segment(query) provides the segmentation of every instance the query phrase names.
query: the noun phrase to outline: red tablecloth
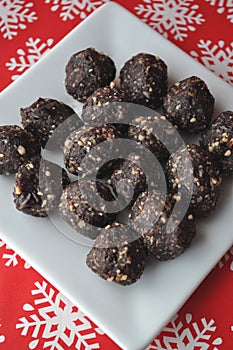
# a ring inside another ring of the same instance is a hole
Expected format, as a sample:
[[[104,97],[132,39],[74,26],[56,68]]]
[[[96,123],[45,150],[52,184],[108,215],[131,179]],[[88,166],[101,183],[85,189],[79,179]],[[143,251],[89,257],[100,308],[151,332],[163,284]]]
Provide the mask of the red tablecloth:
[[[98,349],[111,350],[120,348],[75,306],[4,243],[0,240],[0,348],[4,350],[45,349]],[[233,0],[135,0],[129,1],[119,0],[118,2],[199,61],[229,83],[233,85]],[[2,90],[37,61],[74,27],[107,0],[0,0],[0,70],[1,74],[0,89]],[[233,248],[231,248],[177,314],[147,349],[190,349],[216,349],[233,350]]]

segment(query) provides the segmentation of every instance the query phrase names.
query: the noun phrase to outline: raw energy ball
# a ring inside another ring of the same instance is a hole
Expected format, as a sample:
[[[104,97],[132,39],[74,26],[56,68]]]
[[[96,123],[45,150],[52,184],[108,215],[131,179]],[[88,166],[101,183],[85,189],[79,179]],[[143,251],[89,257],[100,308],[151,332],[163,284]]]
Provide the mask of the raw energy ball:
[[[180,216],[179,210],[173,212],[175,201],[174,197],[171,195],[164,195],[155,190],[149,191],[141,193],[133,206],[129,215],[130,223],[129,223],[138,233],[142,235],[147,255],[162,261],[176,258],[178,256],[186,250],[190,245],[192,240],[196,233],[195,225],[192,217],[189,216],[190,220],[186,217]]]
[[[170,189],[172,193],[177,194],[181,188],[188,191],[191,195],[191,200],[189,208],[189,212],[196,218],[206,217],[214,210],[220,193],[222,179],[219,170],[216,165],[212,160],[209,153],[204,149],[197,145],[193,144],[187,144],[185,148],[181,148],[170,157],[167,166],[167,177]],[[187,162],[186,151],[188,151],[188,156],[191,163],[192,167],[187,166]],[[187,179],[190,179],[190,173],[193,177],[193,182],[188,183]],[[178,170],[181,175],[179,179],[178,175]]]
[[[144,105],[153,109],[158,107],[161,105],[162,97],[166,94],[167,90],[167,67],[163,60],[157,56],[150,54],[144,53],[140,53],[134,56],[125,63],[120,72],[120,81],[121,87],[125,92],[129,101],[135,103]]]
[[[111,223],[115,220],[117,213],[113,211],[109,212],[106,204],[101,202],[101,199],[111,204],[114,198],[109,189],[105,184],[97,181],[89,180],[79,180],[72,183],[66,187],[62,194],[59,206],[59,211],[61,216],[76,232],[92,239],[94,239],[100,234],[100,229]],[[93,196],[96,191],[99,196]],[[111,208],[114,209],[114,202]]]
[[[63,146],[64,141],[67,136],[74,130],[78,128],[83,124],[76,114],[72,108],[65,104],[56,100],[48,98],[39,98],[39,99],[26,108],[21,108],[20,112],[22,120],[22,124],[25,129],[33,134],[43,148],[47,145],[47,148],[55,148]],[[51,145],[47,143],[49,138],[56,133],[51,143]],[[58,129],[59,125],[61,127]]]
[[[66,139],[64,149],[64,157],[65,165],[67,169],[70,173],[84,177],[91,174],[98,172],[99,166],[98,162],[104,161],[104,164],[107,160],[106,158],[109,153],[111,156],[111,151],[114,151],[114,144],[113,142],[116,138],[121,137],[121,133],[113,126],[109,124],[94,127],[88,126],[84,126],[78,130],[71,133],[69,137]],[[104,148],[101,148],[101,144],[103,141],[107,141],[107,145],[105,144]],[[89,155],[93,148],[95,155]],[[85,159],[85,164],[81,162]],[[110,166],[108,163],[108,167]]]
[[[200,143],[202,147],[209,151],[213,158],[216,162],[221,170],[225,175],[233,175],[233,111],[225,111],[216,118],[211,125],[210,129],[206,130],[201,136]]]
[[[35,156],[25,164],[21,165],[16,175],[14,190],[13,194],[14,196],[14,201],[17,209],[23,213],[38,217],[45,217],[56,209],[59,203],[61,194],[63,190],[70,182],[68,177],[66,171],[59,166],[49,161],[43,159],[39,156]]]
[[[123,161],[118,168],[114,170],[109,181],[110,185],[111,185],[118,196],[123,197],[124,202],[129,206],[135,201],[139,194],[147,189],[147,179],[142,169],[140,156],[136,154],[130,154],[128,158]]]
[[[87,266],[94,272],[104,279],[110,282],[114,281],[119,284],[126,286],[135,283],[141,276],[145,267],[145,253],[142,239],[129,227],[125,225],[117,223],[115,223],[103,229],[97,238],[91,250],[88,254],[86,260]]]
[[[124,109],[126,98],[124,91],[117,88],[113,82],[110,86],[101,87],[96,90],[91,96],[89,96],[86,102],[83,106],[82,114],[82,118],[85,123],[89,125],[94,125],[117,122],[119,123],[126,118],[125,114]]]
[[[214,98],[211,94],[205,82],[198,77],[192,76],[170,86],[166,95],[163,100],[163,111],[169,121],[174,125],[178,127],[178,129],[186,131],[190,133],[197,133],[207,129],[210,125],[214,107]]]
[[[12,174],[16,173],[20,165],[21,165],[33,156],[40,153],[40,148],[37,142],[32,134],[26,131],[18,126],[14,125],[5,125],[0,127],[0,174]]]
[[[175,128],[171,123],[167,121],[165,116],[157,115],[151,116],[140,116],[135,118],[130,125],[127,133],[128,139],[133,140],[141,144],[146,147],[160,160],[166,160],[169,155],[166,145],[170,145],[172,139],[172,143],[176,142],[175,132]]]
[[[88,48],[72,55],[66,67],[66,75],[65,84],[67,92],[75,99],[81,102],[85,102],[90,95],[97,89],[101,87],[109,85],[115,78],[116,70],[114,63],[111,58],[107,56],[103,53],[98,52],[93,48]]]

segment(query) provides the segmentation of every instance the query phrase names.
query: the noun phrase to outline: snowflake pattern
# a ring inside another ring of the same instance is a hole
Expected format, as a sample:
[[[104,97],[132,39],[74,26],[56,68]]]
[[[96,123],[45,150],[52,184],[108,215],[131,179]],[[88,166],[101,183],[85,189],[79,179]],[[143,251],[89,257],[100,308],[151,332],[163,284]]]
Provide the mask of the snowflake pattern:
[[[228,47],[222,39],[216,43],[214,43],[210,40],[205,40],[201,39],[197,45],[199,51],[192,50],[190,53],[192,56],[200,61],[210,70],[230,84],[233,84],[233,42],[231,42]]]
[[[175,40],[182,41],[188,37],[188,31],[195,31],[196,29],[195,25],[201,25],[205,20],[202,14],[198,13],[199,5],[193,3],[193,0],[143,0],[144,3],[138,4],[135,8],[137,15],[143,16],[143,21],[149,24],[152,28],[157,30],[166,37],[168,37],[168,31],[173,36]]]
[[[45,42],[42,42],[40,38],[38,38],[34,39],[30,37],[26,42],[26,45],[25,43],[26,48],[24,49],[21,48],[17,50],[17,53],[18,57],[16,58],[12,57],[9,62],[6,63],[6,67],[11,71],[15,71],[19,73],[21,73],[16,75],[11,76],[12,80],[16,80],[20,75],[21,74],[30,67],[49,51],[51,46],[53,45],[54,40],[50,38]]]
[[[56,12],[54,11],[60,10],[60,17],[63,21],[72,20],[76,17],[74,16],[80,16],[81,19],[85,19],[87,17],[87,13],[89,13],[97,9],[97,8],[105,3],[109,2],[109,0],[94,0],[96,1],[90,0],[45,0],[46,5],[47,4],[51,4],[51,11]]]
[[[198,349],[205,350],[209,348],[210,344],[214,346],[213,349],[218,350],[217,344],[218,345],[222,344],[222,338],[214,336],[214,334],[217,328],[215,325],[215,321],[212,319],[208,321],[206,318],[202,318],[199,322],[192,322],[193,317],[191,313],[187,313],[185,316],[185,323],[180,320],[178,315],[165,327],[160,335],[160,339],[156,338],[147,348],[146,350],[191,350]]]
[[[230,266],[230,270],[233,271],[233,245],[231,248],[223,257],[218,263],[218,266],[220,269],[224,267],[227,263],[231,261]]]
[[[20,261],[24,262],[24,267],[25,269],[29,269],[31,266],[25,261],[15,252],[7,245],[1,240],[0,241],[0,248],[2,248],[8,252],[2,254],[1,256],[5,261],[5,266],[9,267],[13,267],[17,266],[20,262]]]
[[[105,334],[98,328],[93,329],[90,322],[83,313],[64,296],[60,293],[49,287],[45,280],[41,283],[37,281],[34,286],[37,287],[31,291],[32,295],[35,296],[34,305],[26,303],[22,309],[28,313],[27,317],[21,317],[16,325],[16,329],[22,329],[21,335],[25,336],[27,335],[34,338],[29,344],[29,349],[36,349],[39,344],[39,349],[47,349],[45,348],[60,350],[64,349],[64,345],[80,350],[84,348],[87,350],[97,349],[101,348],[99,344],[96,340],[97,334]]]
[[[3,334],[0,334],[0,344],[5,342],[6,338]],[[2,326],[0,323],[0,328]]]
[[[217,8],[217,13],[222,14],[225,12],[227,12],[227,14],[226,18],[232,23],[233,23],[233,0],[204,0],[209,3],[210,3],[211,6],[216,6]]]
[[[21,29],[21,30],[26,29],[27,25],[26,23],[31,23],[38,19],[35,11],[31,11],[31,9],[34,5],[32,2],[26,3],[25,0],[0,0],[0,31],[4,39],[8,39],[11,40],[18,34],[18,30]]]

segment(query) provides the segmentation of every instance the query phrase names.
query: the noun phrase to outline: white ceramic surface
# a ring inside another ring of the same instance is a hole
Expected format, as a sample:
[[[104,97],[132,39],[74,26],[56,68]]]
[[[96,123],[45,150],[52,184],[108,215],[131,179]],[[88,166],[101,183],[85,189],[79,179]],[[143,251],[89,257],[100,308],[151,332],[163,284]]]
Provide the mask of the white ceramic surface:
[[[85,257],[88,249],[77,244],[58,232],[48,219],[37,219],[21,214],[15,210],[12,198],[13,177],[0,176],[0,236],[37,270],[76,304],[114,340],[125,350],[142,350],[171,318],[200,283],[233,242],[232,214],[233,210],[233,191],[232,180],[226,184],[216,213],[198,225],[198,235],[190,249],[176,260],[148,266],[141,280],[128,288],[108,283],[89,271],[85,264]],[[55,98],[79,107],[66,92],[63,84],[65,63],[74,52],[91,46],[103,51],[113,58],[118,68],[130,57],[139,52],[149,52],[161,56],[166,62],[169,68],[169,80],[173,82],[194,74],[199,76],[206,81],[217,101],[215,114],[228,109],[233,109],[233,89],[186,54],[121,7],[113,3],[107,3],[71,32],[50,52],[20,78],[0,94],[0,124],[20,123],[19,107],[28,105],[41,96]]]

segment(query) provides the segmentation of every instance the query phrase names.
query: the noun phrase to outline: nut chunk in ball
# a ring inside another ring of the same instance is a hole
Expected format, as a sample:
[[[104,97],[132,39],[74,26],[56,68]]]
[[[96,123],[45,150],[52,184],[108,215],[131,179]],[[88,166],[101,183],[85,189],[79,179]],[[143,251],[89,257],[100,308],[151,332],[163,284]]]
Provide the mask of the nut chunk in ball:
[[[198,77],[192,76],[174,84],[169,87],[167,94],[164,98],[163,103],[163,110],[169,121],[179,129],[191,133],[198,133],[206,129],[210,126],[212,116],[214,108],[214,98],[210,92],[205,82]]]
[[[21,166],[18,171],[16,177],[13,195],[14,195],[14,201],[17,209],[23,213],[38,217],[45,217],[56,209],[59,203],[61,194],[63,190],[70,182],[68,177],[66,171],[59,166],[38,156],[35,156],[29,161]]]
[[[176,201],[172,195],[165,195],[155,190],[143,192],[137,199],[129,215],[130,224],[138,233],[142,235],[144,241],[146,252],[149,257],[153,257],[161,261],[175,258],[185,251],[190,245],[196,233],[195,225],[192,217],[187,218],[183,218],[185,213],[181,213],[180,208],[174,211],[174,206]]]
[[[156,108],[160,106],[162,101],[162,97],[166,94],[167,90],[167,67],[163,60],[159,57],[151,54],[145,53],[140,53],[134,56],[125,63],[120,72],[120,81],[121,87],[125,92],[127,96],[128,101],[146,106],[152,108]]]
[[[13,174],[17,172],[20,165],[21,165],[30,159],[31,157],[40,153],[40,148],[33,135],[18,126],[14,125],[5,125],[0,127],[0,174]]]
[[[121,137],[121,133],[112,125],[108,124],[109,125],[101,125],[96,127],[84,126],[78,130],[71,133],[69,137],[66,139],[64,149],[64,157],[65,165],[68,171],[73,174],[77,175],[80,177],[85,177],[89,175],[97,173],[99,169],[102,165],[108,161],[107,157],[110,156],[110,160],[112,155],[114,151],[114,142],[113,142],[116,138]],[[100,144],[105,141],[104,145]],[[101,163],[103,160],[103,164]]]
[[[91,180],[79,180],[73,182],[64,189],[59,206],[59,211],[61,216],[76,232],[92,239],[96,238],[100,232],[100,228],[104,227],[111,223],[115,220],[117,213],[114,206],[115,205],[114,198],[106,185],[97,181]]]
[[[208,150],[222,171],[226,175],[233,175],[233,111],[225,111],[218,116],[212,123],[210,128],[202,134],[200,142],[201,146]]]
[[[115,65],[111,58],[101,52],[97,52],[94,48],[88,48],[72,55],[66,66],[66,75],[65,84],[67,92],[75,99],[81,102],[85,102],[90,95],[97,89],[101,87],[109,85],[115,78],[116,70]]]
[[[62,147],[65,139],[72,131],[78,128],[83,124],[76,114],[72,108],[65,104],[56,100],[48,98],[39,98],[39,99],[26,108],[21,108],[20,112],[22,120],[22,124],[24,128],[32,133],[38,141],[42,147],[53,148]],[[47,144],[48,140],[53,134],[54,136],[50,143]]]
[[[115,223],[108,226],[102,230],[94,243],[93,247],[87,256],[86,262],[88,267],[102,278],[111,282],[113,281],[124,286],[132,284],[140,278],[144,270],[145,264],[145,253],[142,239],[128,226],[119,223]]]
[[[222,178],[219,170],[211,158],[209,152],[197,145],[193,144],[187,144],[186,147],[180,148],[170,156],[167,166],[167,176],[170,189],[172,193],[177,194],[181,189],[185,191],[186,189],[191,195],[191,200],[189,208],[189,212],[197,218],[205,217],[211,214],[215,208],[220,193]],[[188,158],[191,163],[191,169],[187,164]],[[192,174],[193,178],[190,182],[186,179],[190,179],[190,174]],[[177,176],[179,172],[181,175]]]

